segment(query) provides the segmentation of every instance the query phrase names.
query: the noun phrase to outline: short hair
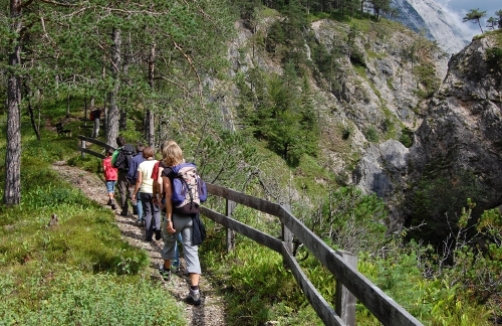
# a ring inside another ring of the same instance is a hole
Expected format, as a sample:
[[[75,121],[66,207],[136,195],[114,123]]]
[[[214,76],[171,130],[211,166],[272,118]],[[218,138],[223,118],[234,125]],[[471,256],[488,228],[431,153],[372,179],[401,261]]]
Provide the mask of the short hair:
[[[126,141],[124,137],[122,136],[118,136],[116,140],[117,144],[119,147],[123,147],[126,143]]]
[[[109,146],[106,150],[106,154],[109,155],[113,155],[114,151],[114,149],[110,147]]]
[[[146,159],[153,157],[155,153],[154,154],[154,150],[153,147],[149,146],[148,146],[143,149],[143,157]]]
[[[164,141],[161,145],[160,150],[162,152],[164,148],[165,148],[169,145],[175,143],[175,141],[173,140],[166,140],[168,141]]]
[[[136,148],[136,152],[138,153],[143,151],[145,147],[143,144],[144,143],[139,142],[138,144],[137,142]]]
[[[174,166],[179,164],[183,162],[183,153],[181,149],[175,141],[171,140],[165,143],[162,151],[163,161],[166,166]]]

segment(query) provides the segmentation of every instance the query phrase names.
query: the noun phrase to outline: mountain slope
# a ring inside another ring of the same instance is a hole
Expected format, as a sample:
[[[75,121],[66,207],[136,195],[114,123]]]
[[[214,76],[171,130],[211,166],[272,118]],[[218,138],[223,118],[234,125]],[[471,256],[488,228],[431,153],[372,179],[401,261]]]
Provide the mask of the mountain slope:
[[[397,17],[388,17],[397,21],[410,28],[418,33],[425,32],[425,36],[430,39],[437,41],[440,47],[448,53],[456,53],[463,49],[471,41],[461,31],[454,18],[437,3],[432,0],[392,0],[392,6],[396,8],[399,13]]]

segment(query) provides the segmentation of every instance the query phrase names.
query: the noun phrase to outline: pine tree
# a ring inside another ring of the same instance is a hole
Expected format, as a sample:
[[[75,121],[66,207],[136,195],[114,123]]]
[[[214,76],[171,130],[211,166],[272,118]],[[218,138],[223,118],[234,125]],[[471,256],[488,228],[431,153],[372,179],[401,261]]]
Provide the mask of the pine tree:
[[[479,23],[478,24],[483,34],[483,31],[480,23],[480,19],[486,16],[486,11],[479,11],[479,7],[478,9],[472,9],[467,13],[463,19],[463,22],[472,21],[475,23]]]

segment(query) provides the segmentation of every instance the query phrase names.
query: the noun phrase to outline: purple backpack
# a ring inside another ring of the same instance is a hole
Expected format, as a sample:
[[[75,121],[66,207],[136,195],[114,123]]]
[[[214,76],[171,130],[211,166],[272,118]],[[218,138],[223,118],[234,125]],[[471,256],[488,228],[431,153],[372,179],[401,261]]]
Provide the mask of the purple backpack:
[[[196,165],[192,163],[183,163],[172,167],[173,173],[177,176],[173,178],[172,183],[173,189],[171,198],[176,212],[182,214],[195,214],[199,212],[199,205],[207,200],[207,191],[205,182],[202,179],[197,172]]]

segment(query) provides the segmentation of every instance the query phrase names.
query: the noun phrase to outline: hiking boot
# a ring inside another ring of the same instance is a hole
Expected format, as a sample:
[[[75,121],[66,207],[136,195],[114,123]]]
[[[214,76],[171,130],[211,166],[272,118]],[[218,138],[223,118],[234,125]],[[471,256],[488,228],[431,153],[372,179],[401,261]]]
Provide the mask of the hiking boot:
[[[119,214],[122,216],[127,217],[129,216],[127,212],[123,211]]]
[[[173,268],[175,273],[178,274],[180,273],[180,268],[179,263],[173,262],[172,267]]]
[[[171,275],[171,270],[166,270],[164,266],[162,265],[160,269],[159,268],[159,272],[164,280],[166,281],[170,281]]]
[[[185,298],[186,303],[191,304],[195,306],[199,306],[201,303],[200,290],[194,290],[190,289],[189,293],[186,299]]]
[[[160,240],[162,238],[161,231],[157,229],[156,231],[155,229],[155,238],[156,240]]]
[[[139,220],[135,222],[136,226],[140,227],[145,226],[145,221],[143,220]]]
[[[108,206],[111,206],[113,204],[111,199],[109,199],[107,203]]]
[[[111,205],[111,209],[114,210],[116,210],[116,206],[112,203]]]

